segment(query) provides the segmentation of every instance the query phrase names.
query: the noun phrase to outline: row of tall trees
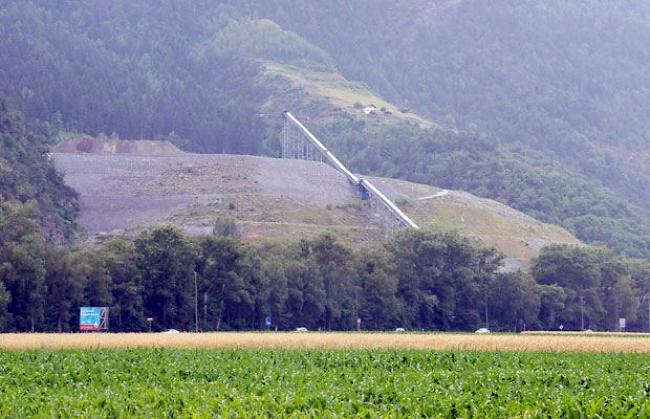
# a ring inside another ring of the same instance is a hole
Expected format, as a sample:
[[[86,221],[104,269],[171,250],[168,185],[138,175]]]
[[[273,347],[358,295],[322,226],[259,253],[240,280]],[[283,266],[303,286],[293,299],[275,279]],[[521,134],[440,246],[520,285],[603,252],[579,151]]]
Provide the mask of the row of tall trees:
[[[89,252],[45,243],[38,234],[38,225],[31,216],[32,206],[3,203],[0,210],[0,330],[31,331],[76,331],[80,306],[109,306],[112,331],[146,331],[145,318],[154,317],[154,329],[176,328],[183,330],[263,330],[267,316],[272,318],[272,327],[284,330],[302,326],[322,330],[352,330],[360,317],[363,329],[384,330],[399,327],[418,330],[470,330],[487,325],[494,330],[557,329],[561,323],[566,330],[585,328],[615,330],[619,317],[626,317],[629,329],[639,330],[648,328],[647,307],[650,301],[650,263],[627,260],[599,248],[550,247],[533,263],[532,274],[499,272],[501,257],[494,250],[480,247],[453,233],[405,231],[385,244],[351,247],[326,234],[312,239],[283,243],[269,242],[253,245],[217,235],[190,239],[174,227],[160,227],[131,239],[114,239]]]

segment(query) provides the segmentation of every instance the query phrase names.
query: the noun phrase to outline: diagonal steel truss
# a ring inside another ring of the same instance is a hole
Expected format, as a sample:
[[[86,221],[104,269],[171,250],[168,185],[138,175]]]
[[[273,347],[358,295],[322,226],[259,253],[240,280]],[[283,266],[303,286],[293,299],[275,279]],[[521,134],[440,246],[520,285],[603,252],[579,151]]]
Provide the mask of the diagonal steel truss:
[[[289,112],[284,112],[284,120],[282,134],[282,158],[326,162],[345,175],[352,186],[356,188],[362,199],[369,199],[372,207],[380,208],[386,216],[386,232],[391,235],[396,228],[403,227],[418,229],[420,228],[384,194],[373,184],[368,180],[354,174],[345,167],[332,152],[327,149],[304,125]]]

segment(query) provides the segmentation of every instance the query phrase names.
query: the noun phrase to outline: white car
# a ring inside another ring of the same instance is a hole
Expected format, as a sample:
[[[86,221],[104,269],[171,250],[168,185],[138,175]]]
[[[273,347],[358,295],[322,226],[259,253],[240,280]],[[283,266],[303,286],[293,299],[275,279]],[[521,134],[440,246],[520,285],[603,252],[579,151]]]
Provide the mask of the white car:
[[[402,333],[400,332],[405,332],[405,328],[399,327],[395,329],[395,332]]]
[[[308,332],[308,329],[304,327],[297,327],[295,330],[295,332]]]
[[[485,334],[490,333],[490,330],[486,328],[480,328],[476,330],[475,333],[480,334]]]
[[[175,329],[168,329],[160,333],[167,334],[174,334],[181,333],[177,330]]]

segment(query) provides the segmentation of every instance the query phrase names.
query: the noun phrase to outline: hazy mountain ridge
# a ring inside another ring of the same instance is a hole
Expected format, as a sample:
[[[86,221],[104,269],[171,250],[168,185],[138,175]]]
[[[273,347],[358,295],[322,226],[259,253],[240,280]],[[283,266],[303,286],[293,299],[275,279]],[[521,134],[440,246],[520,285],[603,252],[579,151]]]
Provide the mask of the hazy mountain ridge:
[[[278,120],[260,118],[258,114],[293,109],[316,123],[314,127],[357,171],[402,178],[491,197],[548,222],[561,223],[587,242],[603,243],[632,256],[650,256],[650,218],[647,205],[648,180],[617,157],[645,144],[647,105],[642,94],[648,72],[642,71],[647,53],[640,47],[646,37],[646,6],[551,2],[542,4],[414,1],[302,2],[300,7],[289,1],[167,2],[116,2],[99,9],[76,1],[57,6],[36,0],[24,2],[11,1],[2,6],[2,61],[13,64],[4,68],[2,89],[32,117],[40,119],[39,129],[49,135],[61,128],[93,134],[114,132],[125,138],[166,138],[191,151],[276,155]],[[332,92],[327,85],[268,73],[268,63],[302,73],[330,73],[342,84],[357,83],[396,109],[410,108],[439,126],[429,130],[379,114],[374,120],[361,117],[358,111],[330,100],[351,86]],[[600,51],[594,51],[594,42],[610,28],[617,29]],[[610,152],[612,142],[624,148],[619,154]],[[616,47],[629,44],[633,55]]]
[[[458,185],[481,195],[494,197],[549,221],[559,222],[575,231],[585,240],[604,243],[626,252],[638,255],[648,253],[648,198],[650,179],[643,161],[630,165],[627,157],[642,154],[648,140],[647,114],[650,110],[644,91],[648,72],[640,73],[649,63],[642,39],[650,38],[650,29],[643,18],[650,10],[641,4],[601,4],[591,7],[587,2],[527,4],[511,2],[483,3],[471,1],[455,2],[357,2],[345,6],[339,2],[331,2],[326,6],[310,3],[298,12],[281,0],[258,6],[259,16],[274,19],[329,52],[342,73],[350,78],[363,80],[379,92],[449,127],[484,131],[492,135],[499,151],[537,170],[566,178],[565,183],[587,181],[582,187],[608,206],[626,205],[625,211],[596,209],[597,203],[575,210],[549,208],[547,193],[537,189],[538,200],[489,191]],[[557,201],[560,196],[556,190],[551,201]]]

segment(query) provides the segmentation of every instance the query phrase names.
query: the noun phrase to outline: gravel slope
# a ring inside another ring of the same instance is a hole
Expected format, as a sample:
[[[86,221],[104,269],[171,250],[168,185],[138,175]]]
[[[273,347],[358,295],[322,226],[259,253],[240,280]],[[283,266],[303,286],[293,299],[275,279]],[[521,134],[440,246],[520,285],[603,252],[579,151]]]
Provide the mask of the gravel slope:
[[[210,234],[218,217],[230,217],[236,221],[239,236],[246,241],[264,238],[310,237],[327,230],[346,240],[359,243],[384,238],[387,231],[379,208],[361,200],[343,175],[323,163],[252,156],[187,154],[180,152],[168,155],[166,147],[163,154],[138,154],[118,153],[86,154],[74,149],[72,153],[51,153],[55,166],[64,173],[66,183],[79,192],[81,209],[79,223],[84,233],[82,238],[91,246],[108,235],[133,234],[155,225],[176,224],[190,234]],[[505,205],[461,191],[446,191],[430,186],[383,178],[372,178],[373,182],[421,226],[457,230],[483,244],[497,247],[508,256],[507,269],[526,268],[528,260],[536,255],[542,247],[551,243],[579,243],[576,239],[563,229],[542,223]]]

